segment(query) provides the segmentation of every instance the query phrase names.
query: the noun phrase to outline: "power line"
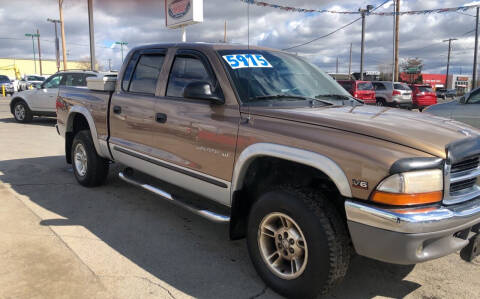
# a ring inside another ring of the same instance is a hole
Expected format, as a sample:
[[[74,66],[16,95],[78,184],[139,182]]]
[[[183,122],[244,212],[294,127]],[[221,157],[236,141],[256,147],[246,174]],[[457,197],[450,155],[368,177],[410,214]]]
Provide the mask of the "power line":
[[[347,24],[346,24],[339,28],[329,33],[311,40],[307,42],[301,44],[286,48],[282,49],[283,50],[288,50],[303,46],[332,35],[337,32],[349,26],[362,19],[362,17],[360,17],[358,18]],[[386,4],[386,3],[390,1],[391,0],[387,0],[381,4],[373,9],[372,11],[374,11],[379,8]]]

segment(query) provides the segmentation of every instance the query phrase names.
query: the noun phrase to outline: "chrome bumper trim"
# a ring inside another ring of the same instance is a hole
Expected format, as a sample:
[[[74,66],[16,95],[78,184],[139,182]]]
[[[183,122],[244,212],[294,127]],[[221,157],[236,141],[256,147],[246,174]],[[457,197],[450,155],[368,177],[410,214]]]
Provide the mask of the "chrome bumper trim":
[[[480,199],[479,199],[452,206],[441,206],[432,210],[418,209],[388,209],[349,200],[345,202],[346,215],[348,220],[386,230],[404,233],[424,233],[435,232],[462,226],[474,225],[480,222]]]

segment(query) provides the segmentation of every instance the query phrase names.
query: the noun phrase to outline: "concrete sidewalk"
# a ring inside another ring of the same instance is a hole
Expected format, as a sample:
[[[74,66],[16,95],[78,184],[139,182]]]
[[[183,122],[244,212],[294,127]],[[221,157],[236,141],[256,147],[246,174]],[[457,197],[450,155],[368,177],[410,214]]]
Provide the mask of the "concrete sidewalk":
[[[28,208],[17,198],[6,185],[0,183],[0,290],[0,298],[110,298],[105,288],[98,278],[67,246],[48,226],[39,225],[41,219]]]

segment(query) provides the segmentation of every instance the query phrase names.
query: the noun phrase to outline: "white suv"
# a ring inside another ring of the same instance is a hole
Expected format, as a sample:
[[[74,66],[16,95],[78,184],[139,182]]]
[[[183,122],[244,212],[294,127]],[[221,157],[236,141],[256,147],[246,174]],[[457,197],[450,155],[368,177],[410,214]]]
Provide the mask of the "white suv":
[[[86,78],[98,76],[98,72],[79,70],[81,71],[65,71],[56,73],[45,80],[38,88],[22,91],[14,94],[10,103],[10,109],[16,121],[24,123],[29,122],[33,119],[33,116],[56,116],[56,99],[58,92],[58,88],[61,86],[72,86],[77,87],[86,86]]]

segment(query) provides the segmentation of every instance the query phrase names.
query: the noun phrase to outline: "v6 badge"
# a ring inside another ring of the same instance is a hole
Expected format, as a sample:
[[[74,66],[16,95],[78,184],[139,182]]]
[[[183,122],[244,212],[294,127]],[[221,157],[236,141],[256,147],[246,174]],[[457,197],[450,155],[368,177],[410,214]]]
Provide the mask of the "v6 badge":
[[[354,188],[365,189],[363,190],[368,190],[368,182],[366,181],[359,180],[355,179],[352,179],[352,184]]]

